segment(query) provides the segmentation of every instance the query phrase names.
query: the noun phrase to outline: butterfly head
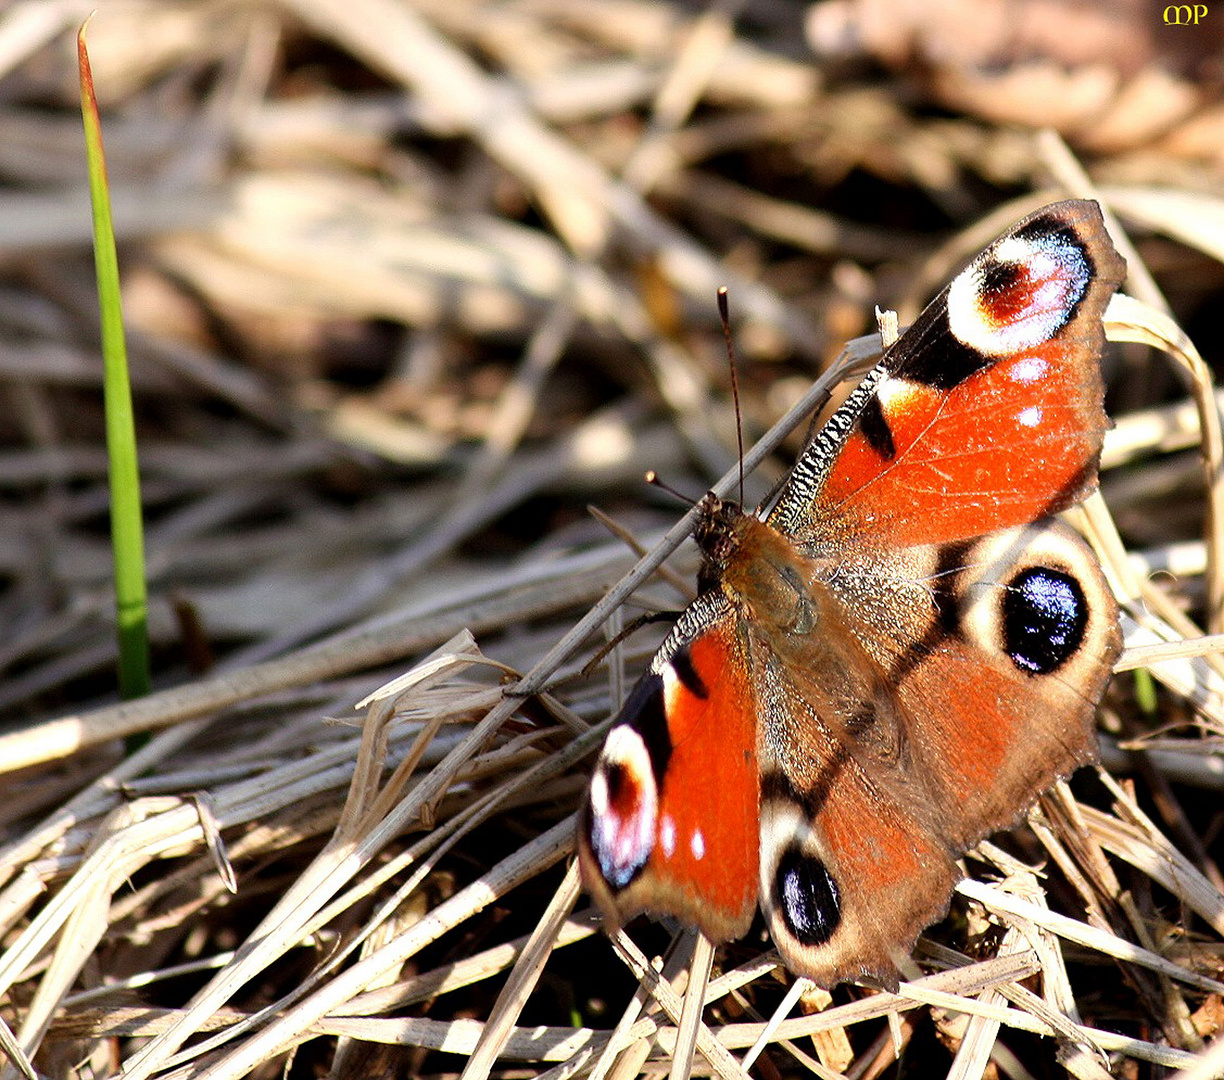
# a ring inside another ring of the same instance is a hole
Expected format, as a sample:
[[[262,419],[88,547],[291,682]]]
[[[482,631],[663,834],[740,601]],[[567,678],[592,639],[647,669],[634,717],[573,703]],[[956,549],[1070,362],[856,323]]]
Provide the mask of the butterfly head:
[[[703,555],[702,565],[698,574],[698,590],[703,593],[718,585],[741,543],[747,522],[750,517],[739,503],[723,499],[713,492],[708,492],[699,503],[699,519],[693,535]]]

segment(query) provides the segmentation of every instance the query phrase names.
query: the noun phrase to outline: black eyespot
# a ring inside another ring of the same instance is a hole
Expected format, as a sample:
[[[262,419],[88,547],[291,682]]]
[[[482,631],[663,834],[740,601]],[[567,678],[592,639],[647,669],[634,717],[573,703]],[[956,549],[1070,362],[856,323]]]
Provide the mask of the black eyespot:
[[[791,847],[784,852],[779,862],[774,882],[774,901],[789,931],[801,945],[818,947],[829,940],[841,922],[840,895],[836,884],[821,859],[806,854],[797,847]]]
[[[1019,670],[1034,674],[1047,674],[1054,671],[1077,652],[1082,642],[1088,618],[1088,606],[1078,582],[1070,575],[1044,567],[1031,567],[1018,573],[1008,585],[1003,597],[1003,622],[1004,648]]]
[[[978,285],[980,300],[988,304],[997,301],[1000,305],[1001,322],[1012,314],[1012,294],[1029,279],[1024,265],[1008,262],[1002,262],[996,259],[988,259],[983,262],[978,278]]]
[[[627,817],[636,812],[640,801],[640,785],[636,783],[632,773],[621,764],[607,764],[604,769],[607,787],[607,799],[609,811],[620,817]]]

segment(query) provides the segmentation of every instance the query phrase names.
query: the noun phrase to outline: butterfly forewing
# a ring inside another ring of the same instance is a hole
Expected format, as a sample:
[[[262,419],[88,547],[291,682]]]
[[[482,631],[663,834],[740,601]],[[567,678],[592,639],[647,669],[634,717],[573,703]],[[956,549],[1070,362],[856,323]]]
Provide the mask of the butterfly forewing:
[[[718,940],[744,933],[756,907],[759,769],[756,757],[757,710],[732,609],[714,593],[691,605],[626,703],[597,763],[579,837],[584,878],[590,891],[620,920],[644,909],[677,914]]]
[[[1094,203],[1071,202],[1045,207],[981,253],[902,335],[801,456],[768,521],[801,544],[883,548],[967,539],[998,529],[1027,523],[1072,505],[1092,490],[1106,421],[1097,357],[1103,344],[1102,314],[1124,271]]]

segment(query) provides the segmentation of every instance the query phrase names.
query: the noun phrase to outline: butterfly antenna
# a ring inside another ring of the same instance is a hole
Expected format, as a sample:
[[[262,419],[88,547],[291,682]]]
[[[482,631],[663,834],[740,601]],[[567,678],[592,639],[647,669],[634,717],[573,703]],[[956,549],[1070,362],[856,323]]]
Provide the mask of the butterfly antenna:
[[[696,501],[683,494],[662,480],[654,470],[648,470],[645,475],[645,481],[649,484],[658,488],[682,502],[689,507],[696,505]]]
[[[742,507],[744,500],[744,445],[736,360],[729,320],[728,289],[721,285],[717,291],[717,303],[727,351],[731,386],[736,423],[739,472],[739,502]]]

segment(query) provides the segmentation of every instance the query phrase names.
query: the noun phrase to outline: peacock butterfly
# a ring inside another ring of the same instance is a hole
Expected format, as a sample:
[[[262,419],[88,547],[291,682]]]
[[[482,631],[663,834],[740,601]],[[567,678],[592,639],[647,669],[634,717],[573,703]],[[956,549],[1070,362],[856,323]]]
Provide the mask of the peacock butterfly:
[[[579,848],[583,882],[614,923],[644,910],[674,914],[719,942],[745,933],[759,901],[786,966],[826,987],[851,978],[895,987],[899,959],[948,908],[961,854],[985,836],[1012,825],[1043,789],[1096,757],[1094,713],[1122,644],[1115,602],[1089,546],[1054,516],[1094,490],[1106,418],[1099,364],[1104,309],[1125,273],[1095,202],[1067,200],[1029,215],[978,255],[892,346],[803,451],[771,509],[753,514],[710,493],[702,501],[695,537],[703,555],[697,599],[685,610],[626,701],[599,756],[580,823]]]

